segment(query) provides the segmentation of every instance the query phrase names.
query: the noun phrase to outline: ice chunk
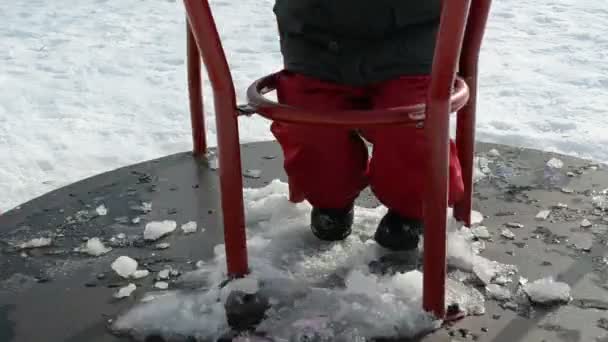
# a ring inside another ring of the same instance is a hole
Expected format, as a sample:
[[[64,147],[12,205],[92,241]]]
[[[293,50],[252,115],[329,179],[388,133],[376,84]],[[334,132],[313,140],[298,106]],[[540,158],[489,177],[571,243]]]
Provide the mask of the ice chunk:
[[[181,226],[181,230],[182,230],[184,234],[188,234],[195,233],[197,230],[197,222],[193,221],[191,221],[186,223]]]
[[[158,249],[162,250],[167,249],[170,247],[170,243],[166,243],[166,242],[164,243],[155,244],[157,245],[155,247]]]
[[[149,271],[144,269],[145,270],[137,270],[130,275],[132,279],[140,279],[148,276],[150,273]]]
[[[551,210],[542,210],[537,214],[535,218],[538,220],[542,220],[543,221],[547,219],[551,213]]]
[[[134,224],[138,224],[141,220],[141,218],[139,217],[135,217],[130,221]]]
[[[103,216],[107,215],[108,211],[105,205],[103,204],[101,205],[100,205],[96,208],[96,212],[99,216]]]
[[[127,256],[120,256],[111,264],[111,268],[120,276],[124,278],[127,278],[137,271],[138,264],[137,261]]]
[[[113,249],[109,247],[106,247],[98,237],[95,237],[88,240],[83,248],[80,249],[81,252],[84,253],[94,256],[99,256],[107,253],[111,251]]]
[[[146,240],[153,241],[158,239],[172,232],[176,229],[177,225],[176,221],[170,220],[165,220],[163,221],[153,221],[146,224],[144,232],[144,239]]]
[[[561,169],[564,165],[563,161],[560,161],[562,160],[556,158],[552,158],[545,164],[549,167],[555,169]]]
[[[512,295],[508,288],[495,284],[488,284],[485,289],[489,297],[490,298],[498,300],[508,300],[510,299]]]
[[[515,239],[515,234],[510,230],[506,228],[501,230],[501,236],[505,237],[506,238],[511,240]]]
[[[128,284],[128,285],[119,289],[114,295],[114,297],[119,299],[129,297],[136,289],[137,288],[135,284],[131,283]]]
[[[488,231],[487,227],[483,226],[478,226],[471,229],[474,236],[480,239],[489,239],[491,236],[490,232]]]
[[[476,211],[472,211],[471,214],[471,224],[474,225],[480,224],[483,222],[484,218],[482,214],[480,212]]]
[[[592,226],[592,223],[587,219],[583,219],[580,225],[583,228],[588,228]]]
[[[156,283],[155,281],[154,287],[158,289],[164,290],[168,289],[169,285],[167,282],[163,281],[157,281]]]
[[[157,279],[161,280],[165,280],[169,279],[170,275],[170,273],[171,269],[164,269],[160,271],[159,272],[157,275]]]
[[[17,246],[19,249],[30,249],[44,247],[50,246],[52,243],[52,239],[43,237],[41,238],[35,238],[21,244]]]
[[[508,222],[504,225],[507,226],[509,228],[519,229],[524,228],[524,225],[520,223],[516,222]]]
[[[124,239],[126,238],[126,234],[122,233],[120,233],[116,235],[116,238],[119,239]]]
[[[523,285],[523,289],[533,303],[545,304],[560,303],[566,303],[571,300],[570,287],[568,284],[561,282],[557,282],[551,277],[546,277]]]

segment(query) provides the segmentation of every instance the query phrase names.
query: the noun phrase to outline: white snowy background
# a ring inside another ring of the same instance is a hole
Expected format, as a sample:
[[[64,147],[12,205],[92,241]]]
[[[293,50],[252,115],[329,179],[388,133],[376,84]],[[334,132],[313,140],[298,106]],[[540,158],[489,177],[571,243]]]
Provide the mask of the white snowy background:
[[[191,149],[189,117],[186,94],[184,13],[181,1],[105,0],[31,0],[3,1],[0,8],[0,208],[2,212],[34,197],[85,177],[126,165]],[[478,129],[479,140],[543,149],[591,158],[603,162],[608,161],[608,66],[607,7],[605,0],[574,1],[522,0],[495,0],[482,53]],[[247,84],[260,76],[280,69],[281,62],[272,8],[273,0],[213,0],[212,2],[241,101]],[[272,139],[264,119],[241,119],[242,142]],[[207,120],[211,145],[215,144],[214,113],[207,107]]]

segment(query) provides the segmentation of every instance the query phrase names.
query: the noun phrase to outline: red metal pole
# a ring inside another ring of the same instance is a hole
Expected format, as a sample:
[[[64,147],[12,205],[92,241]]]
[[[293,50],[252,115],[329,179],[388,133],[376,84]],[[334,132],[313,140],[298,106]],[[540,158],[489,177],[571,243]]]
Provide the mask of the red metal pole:
[[[196,42],[203,59],[213,90],[217,126],[221,201],[223,216],[228,275],[232,277],[240,277],[248,273],[248,268],[243,198],[243,188],[237,116],[236,96],[233,82],[209,4],[207,0],[184,0],[189,22]]]
[[[201,64],[200,55],[189,23],[187,21],[187,68],[188,82],[189,102],[191,117],[193,148],[193,152],[196,157],[203,157],[206,152],[206,132],[204,118],[201,77]]]
[[[428,173],[426,188],[427,193],[424,209],[425,232],[424,237],[423,308],[442,320],[445,315],[446,240],[448,196],[449,132],[450,95],[455,77],[457,65],[464,34],[470,0],[450,0],[443,1],[441,19],[433,63],[431,83],[427,100],[427,117],[424,127],[427,145],[427,153],[429,157],[427,165]]]
[[[465,190],[465,196],[463,200],[455,205],[454,212],[455,218],[470,226],[471,220],[473,181],[475,144],[476,106],[477,93],[478,63],[480,50],[484,32],[491,5],[491,0],[473,0],[471,4],[471,8],[466,30],[460,61],[460,74],[468,85],[469,91],[469,101],[465,107],[458,112],[457,119],[457,134],[456,141],[458,149],[459,159],[461,163]]]

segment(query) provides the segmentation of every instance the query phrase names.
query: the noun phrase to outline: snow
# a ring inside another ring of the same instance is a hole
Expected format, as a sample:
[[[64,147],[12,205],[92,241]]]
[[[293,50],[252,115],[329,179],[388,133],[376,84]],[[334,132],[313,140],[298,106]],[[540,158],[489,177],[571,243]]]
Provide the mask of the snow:
[[[533,282],[529,282],[523,285],[523,290],[530,298],[531,302],[542,304],[549,304],[562,302],[568,302],[571,300],[570,287],[568,284],[556,281],[550,277],[537,280]]]
[[[181,226],[181,230],[182,230],[184,234],[188,234],[195,233],[197,230],[197,222],[191,221],[186,223]]]
[[[52,243],[52,239],[50,238],[40,237],[42,238],[35,238],[23,243],[19,244],[17,247],[20,249],[28,249],[44,247],[50,246]]]
[[[87,241],[84,247],[79,249],[80,252],[88,254],[94,256],[100,256],[109,252],[113,249],[109,247],[106,247],[103,243],[98,237],[95,237],[88,240]]]
[[[128,278],[137,271],[138,264],[137,261],[127,256],[120,256],[111,264],[111,268],[120,276],[124,278]]]
[[[49,191],[100,172],[190,149],[191,141],[185,75],[185,24],[183,4],[179,1],[145,2],[133,0],[67,0],[32,4],[21,1],[1,8],[0,51],[1,76],[0,118],[0,212]],[[498,1],[493,3],[481,54],[477,135],[479,140],[535,148],[591,158],[601,162],[608,162],[608,111],[608,67],[605,62],[608,38],[604,33],[608,15],[604,0],[575,1],[523,0],[518,2]],[[272,7],[275,0],[245,2],[234,0],[210,0],[233,74],[239,102],[243,102],[246,87],[256,78],[280,69],[281,57]],[[240,120],[242,142],[272,140],[266,120],[254,116]],[[216,129],[209,86],[206,80],[204,91],[209,144],[215,146]]]
[[[244,189],[249,258],[251,273],[245,278],[234,280],[222,288],[226,275],[224,245],[215,246],[213,261],[196,263],[196,270],[183,274],[174,281],[197,285],[200,289],[196,291],[168,291],[164,296],[149,296],[116,319],[112,328],[142,340],[146,334],[161,334],[169,339],[173,336],[196,336],[200,339],[216,340],[226,328],[224,302],[232,290],[265,295],[272,307],[258,329],[271,332],[278,340],[287,340],[313,325],[338,340],[354,341],[373,336],[409,336],[436,328],[438,323],[421,310],[422,290],[422,273],[417,270],[399,272],[392,275],[377,275],[370,272],[369,263],[392,254],[377,245],[372,238],[377,224],[386,211],[385,207],[369,208],[357,207],[353,234],[343,241],[334,243],[321,242],[313,236],[308,226],[311,206],[305,202],[297,204],[288,202],[288,184],[275,180],[262,189]],[[507,283],[514,272],[514,267],[489,260],[477,254],[473,244],[474,236],[471,231],[449,218],[448,249],[449,264],[479,277],[485,284]],[[456,303],[471,316],[485,313],[485,300],[479,290],[451,279],[447,283],[447,303]],[[177,271],[169,266],[157,273],[155,288],[165,289],[168,278],[178,275]],[[341,279],[345,286],[335,286],[336,278]]]
[[[136,285],[132,283],[129,283],[128,285],[119,289],[114,295],[114,297],[120,299],[128,297],[137,289]]]
[[[145,229],[143,235],[145,240],[153,241],[157,240],[166,235],[169,234],[175,230],[177,226],[176,222],[172,220],[166,220],[162,221],[153,221],[146,224]]]

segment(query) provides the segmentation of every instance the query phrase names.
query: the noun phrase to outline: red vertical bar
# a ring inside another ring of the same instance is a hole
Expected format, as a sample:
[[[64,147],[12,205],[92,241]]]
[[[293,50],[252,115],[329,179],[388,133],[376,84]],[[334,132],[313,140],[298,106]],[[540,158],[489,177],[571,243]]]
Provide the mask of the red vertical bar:
[[[441,19],[433,63],[432,78],[427,101],[427,117],[424,128],[427,142],[428,167],[428,174],[426,188],[427,194],[424,210],[425,231],[424,236],[423,308],[442,320],[445,315],[446,240],[448,196],[449,134],[449,127],[450,97],[463,38],[470,0],[450,0],[443,1]]]
[[[184,0],[189,22],[197,45],[203,58],[214,94],[214,103],[216,112],[221,196],[228,275],[232,277],[242,277],[248,272],[246,237],[244,218],[243,189],[237,116],[236,97],[232,79],[209,4],[207,0]]]
[[[478,63],[480,50],[492,0],[473,0],[471,4],[471,8],[466,30],[460,61],[460,72],[468,86],[470,94],[469,101],[466,106],[459,111],[457,118],[457,134],[456,141],[458,148],[459,157],[462,167],[462,172],[465,189],[465,196],[463,200],[455,205],[454,212],[455,218],[470,226],[471,220],[474,162],[477,88],[478,70]]]
[[[205,155],[206,151],[206,134],[204,118],[201,77],[201,64],[200,55],[189,23],[187,21],[187,66],[188,82],[189,102],[191,117],[193,148],[193,152],[196,157],[201,157]]]

